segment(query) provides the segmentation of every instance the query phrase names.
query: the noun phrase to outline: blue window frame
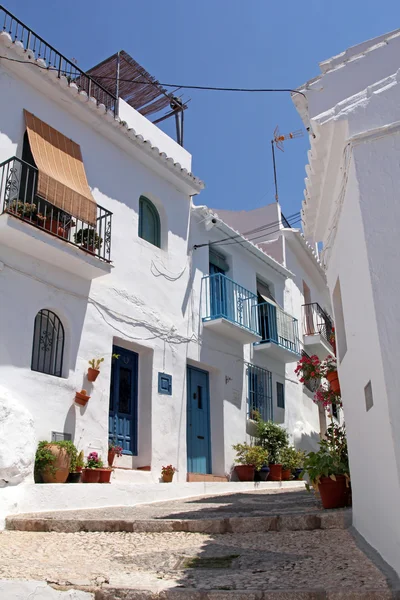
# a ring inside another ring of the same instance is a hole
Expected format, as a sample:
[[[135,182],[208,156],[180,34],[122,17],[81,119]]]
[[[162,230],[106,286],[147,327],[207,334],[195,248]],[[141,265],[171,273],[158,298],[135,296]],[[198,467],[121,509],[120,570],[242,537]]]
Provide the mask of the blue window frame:
[[[247,399],[248,418],[254,418],[254,413],[257,412],[264,421],[273,420],[272,389],[272,374],[267,370],[251,364],[247,364],[247,388],[248,392]]]
[[[159,214],[153,203],[142,195],[139,200],[139,229],[138,233],[139,237],[156,246],[161,248],[161,240],[160,229],[161,231]]]
[[[284,386],[285,385],[280,382],[276,382],[277,396],[277,407],[280,408],[285,409],[285,403]]]

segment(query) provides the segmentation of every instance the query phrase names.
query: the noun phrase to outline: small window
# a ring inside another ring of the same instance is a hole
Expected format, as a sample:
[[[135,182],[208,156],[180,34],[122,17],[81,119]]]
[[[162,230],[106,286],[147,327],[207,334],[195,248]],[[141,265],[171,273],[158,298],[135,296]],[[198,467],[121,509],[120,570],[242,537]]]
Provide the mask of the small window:
[[[160,219],[158,211],[152,202],[143,196],[141,196],[139,200],[139,237],[156,246],[161,248],[160,229]]]
[[[42,309],[36,316],[34,326],[34,331],[32,355],[31,370],[59,377],[62,376],[63,359],[64,349],[64,329],[61,321],[55,313],[46,309]]]
[[[285,401],[284,390],[284,386],[281,382],[277,382],[276,387],[277,385],[277,407],[280,408],[285,409]]]
[[[247,404],[248,418],[254,419],[257,412],[264,421],[273,420],[272,393],[272,374],[267,370],[251,364],[247,364]]]

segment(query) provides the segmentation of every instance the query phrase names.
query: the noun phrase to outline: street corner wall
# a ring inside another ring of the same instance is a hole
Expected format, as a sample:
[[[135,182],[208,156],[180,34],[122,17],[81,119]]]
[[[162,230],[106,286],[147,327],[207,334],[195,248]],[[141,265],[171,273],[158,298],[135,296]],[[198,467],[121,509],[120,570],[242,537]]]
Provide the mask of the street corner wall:
[[[365,228],[364,208],[354,162],[350,169],[346,193],[337,229],[337,234],[327,268],[328,284],[332,295],[339,280],[347,349],[344,355],[339,353],[339,374],[342,394],[344,415],[347,430],[353,495],[353,523],[356,528],[396,571],[400,574],[400,565],[397,541],[400,537],[400,526],[397,517],[400,492],[396,455],[388,396],[388,382],[385,377],[385,371],[377,313],[379,309],[374,299],[373,282],[376,275],[370,264],[371,248]],[[372,387],[373,407],[367,408],[365,389],[369,382]],[[344,334],[340,329],[337,316],[335,314],[337,346],[341,346],[340,336]],[[370,485],[370,475],[374,472],[374,485]],[[350,259],[356,253],[357,261]],[[365,164],[366,170],[373,167]],[[392,238],[385,235],[387,241]],[[375,221],[374,228],[379,225]]]

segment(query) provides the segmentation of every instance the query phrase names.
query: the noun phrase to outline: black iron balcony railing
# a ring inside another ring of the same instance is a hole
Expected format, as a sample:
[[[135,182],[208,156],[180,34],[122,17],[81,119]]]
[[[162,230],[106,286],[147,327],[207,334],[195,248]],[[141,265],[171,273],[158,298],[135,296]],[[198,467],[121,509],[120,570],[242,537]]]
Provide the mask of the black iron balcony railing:
[[[320,334],[329,342],[332,331],[333,324],[331,319],[318,303],[310,303],[302,305],[302,311],[303,331],[304,335],[315,335]]]
[[[9,33],[14,42],[21,42],[26,51],[30,50],[34,54],[36,59],[43,59],[49,69],[56,71],[59,78],[65,76],[69,84],[75,84],[79,91],[85,91],[89,97],[95,98],[98,104],[103,104],[107,110],[117,113],[118,105],[117,98],[91,77],[64,56],[3,7],[0,4],[0,23],[3,22],[3,30]]]
[[[80,248],[106,262],[110,262],[112,213],[97,204],[97,213],[96,224],[94,225],[67,213],[36,194],[38,169],[18,158],[13,157],[0,164],[0,214],[6,213]]]

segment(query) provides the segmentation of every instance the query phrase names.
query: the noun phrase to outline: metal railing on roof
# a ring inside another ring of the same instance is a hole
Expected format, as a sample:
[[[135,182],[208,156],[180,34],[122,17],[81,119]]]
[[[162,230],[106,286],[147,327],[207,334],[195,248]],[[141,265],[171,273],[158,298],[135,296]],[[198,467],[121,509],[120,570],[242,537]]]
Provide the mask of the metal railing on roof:
[[[59,78],[65,76],[69,84],[75,84],[79,91],[85,91],[89,97],[94,97],[98,104],[103,104],[107,110],[112,111],[116,116],[118,109],[118,104],[116,96],[107,90],[93,78],[88,75],[75,64],[64,56],[2,6],[0,4],[0,23],[3,23],[3,31],[8,32],[14,43],[18,42],[22,43],[25,51],[30,51],[34,54],[35,58],[44,60],[48,68],[56,71]]]

